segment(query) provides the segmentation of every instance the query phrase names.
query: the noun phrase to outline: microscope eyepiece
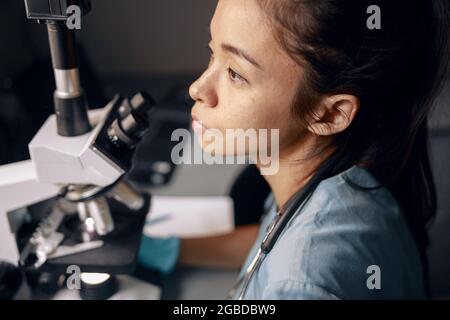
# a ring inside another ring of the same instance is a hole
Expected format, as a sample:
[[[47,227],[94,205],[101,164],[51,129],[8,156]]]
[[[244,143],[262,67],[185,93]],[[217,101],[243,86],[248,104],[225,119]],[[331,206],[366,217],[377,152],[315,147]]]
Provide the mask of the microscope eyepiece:
[[[108,129],[108,135],[110,140],[115,144],[125,145],[130,148],[134,148],[135,146],[144,135],[149,126],[148,118],[149,114],[154,108],[155,102],[149,95],[144,92],[139,92],[130,100],[124,99],[120,108],[119,109],[119,116],[111,125]]]

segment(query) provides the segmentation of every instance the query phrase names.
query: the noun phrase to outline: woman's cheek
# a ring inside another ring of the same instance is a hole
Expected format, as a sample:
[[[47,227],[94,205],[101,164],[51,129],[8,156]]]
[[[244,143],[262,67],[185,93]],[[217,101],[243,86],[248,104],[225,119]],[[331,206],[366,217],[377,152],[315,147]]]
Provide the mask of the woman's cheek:
[[[259,85],[247,85],[247,87],[236,87],[236,85],[227,81],[222,81],[218,95],[219,99],[220,121],[222,129],[251,129],[270,128],[271,123],[270,119],[273,119],[273,113],[278,111],[272,106],[266,102],[272,98],[265,93],[269,92]]]
[[[244,99],[237,97],[231,97],[222,102],[225,103],[221,109],[220,115],[221,119],[221,128],[226,129],[247,129],[253,126],[252,119],[251,106],[248,105]]]

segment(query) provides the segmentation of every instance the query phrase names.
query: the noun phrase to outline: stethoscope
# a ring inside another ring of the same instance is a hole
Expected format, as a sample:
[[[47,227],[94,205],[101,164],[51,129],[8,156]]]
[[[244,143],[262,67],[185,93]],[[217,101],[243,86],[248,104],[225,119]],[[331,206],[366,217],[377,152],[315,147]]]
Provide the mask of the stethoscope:
[[[267,231],[257,252],[244,273],[236,282],[228,294],[227,299],[243,300],[251,280],[256,272],[260,267],[265,258],[270,252],[290,220],[294,217],[295,213],[300,212],[321,181],[329,177],[333,171],[336,160],[337,157],[333,156],[322,165],[317,172],[303,188],[296,193],[287,201],[283,207],[279,209],[271,223],[267,228]]]

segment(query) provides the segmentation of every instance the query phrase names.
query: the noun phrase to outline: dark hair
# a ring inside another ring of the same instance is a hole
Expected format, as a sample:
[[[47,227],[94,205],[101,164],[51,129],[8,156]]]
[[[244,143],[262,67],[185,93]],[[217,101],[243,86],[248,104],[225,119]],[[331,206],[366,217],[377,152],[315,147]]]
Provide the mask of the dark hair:
[[[442,87],[448,64],[449,5],[448,0],[261,0],[259,3],[270,19],[276,36],[283,48],[305,70],[297,101],[294,105],[292,112],[303,121],[307,121],[307,116],[313,113],[321,96],[325,94],[349,93],[359,97],[361,107],[354,121],[346,131],[336,136],[333,142],[340,160],[334,171],[336,175],[353,165],[363,166],[369,170],[381,184],[389,189],[401,207],[420,251],[423,265],[425,282],[428,289],[428,269],[425,249],[428,245],[426,225],[434,217],[436,210],[436,194],[428,154],[427,118],[433,106],[434,99]],[[367,8],[376,4],[381,10],[381,29],[370,30],[367,26]]]

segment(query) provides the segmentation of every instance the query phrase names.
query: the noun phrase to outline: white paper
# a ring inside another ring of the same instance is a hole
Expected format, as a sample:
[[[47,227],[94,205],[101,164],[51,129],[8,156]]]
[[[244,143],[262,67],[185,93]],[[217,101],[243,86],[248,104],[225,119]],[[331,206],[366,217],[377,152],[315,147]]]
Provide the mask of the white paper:
[[[219,197],[184,197],[162,196],[153,196],[150,211],[147,217],[147,222],[144,228],[144,234],[149,237],[160,238],[174,237],[185,238],[194,238],[226,234],[234,230],[234,210],[232,198],[223,196]]]

